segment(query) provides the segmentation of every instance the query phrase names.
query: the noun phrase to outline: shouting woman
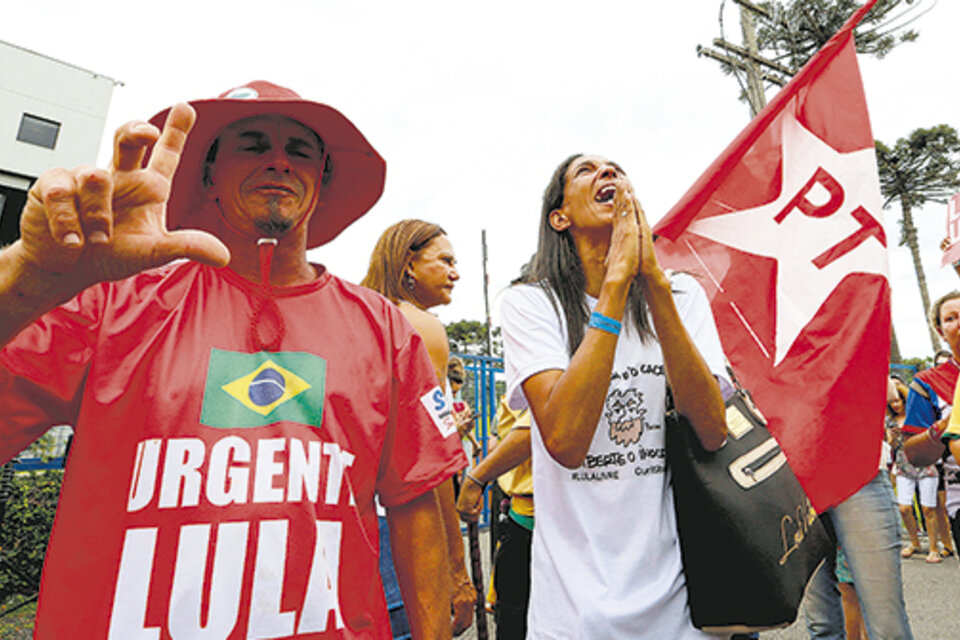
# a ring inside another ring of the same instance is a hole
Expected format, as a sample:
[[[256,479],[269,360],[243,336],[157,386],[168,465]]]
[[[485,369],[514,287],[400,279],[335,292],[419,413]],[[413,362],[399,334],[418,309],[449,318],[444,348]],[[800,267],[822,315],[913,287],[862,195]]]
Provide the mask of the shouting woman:
[[[512,287],[504,294],[501,316],[504,338],[508,401],[515,411],[528,406],[532,413],[531,445],[537,510],[532,549],[532,586],[528,618],[528,638],[689,639],[708,637],[691,626],[670,484],[665,464],[664,417],[669,386],[676,409],[688,419],[705,448],[716,451],[726,438],[724,404],[718,380],[724,375],[724,358],[706,296],[691,276],[667,277],[653,252],[651,232],[628,178],[617,164],[595,155],[574,155],[558,166],[543,196],[539,245],[531,283]]]

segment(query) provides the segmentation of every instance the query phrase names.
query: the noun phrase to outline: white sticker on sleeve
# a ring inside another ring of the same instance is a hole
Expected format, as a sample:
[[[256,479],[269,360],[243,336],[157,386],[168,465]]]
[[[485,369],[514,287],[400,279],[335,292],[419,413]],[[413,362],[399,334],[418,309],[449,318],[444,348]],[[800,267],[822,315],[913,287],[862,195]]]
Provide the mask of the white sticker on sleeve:
[[[457,432],[456,423],[452,410],[452,406],[445,397],[444,393],[439,386],[437,386],[422,396],[420,400],[438,429],[441,435],[445,438]]]

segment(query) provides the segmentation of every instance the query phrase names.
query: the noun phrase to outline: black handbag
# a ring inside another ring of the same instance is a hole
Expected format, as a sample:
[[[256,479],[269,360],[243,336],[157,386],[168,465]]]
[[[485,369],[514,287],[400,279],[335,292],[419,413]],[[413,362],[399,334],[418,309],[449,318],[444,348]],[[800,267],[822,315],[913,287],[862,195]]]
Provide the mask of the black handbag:
[[[717,452],[705,452],[688,421],[675,410],[669,397],[666,423],[667,459],[671,473],[683,564],[693,625],[707,632],[741,633],[786,627],[795,621],[807,583],[821,562],[835,547],[775,439],[769,434],[764,420],[745,391],[739,388],[726,403],[729,437]]]

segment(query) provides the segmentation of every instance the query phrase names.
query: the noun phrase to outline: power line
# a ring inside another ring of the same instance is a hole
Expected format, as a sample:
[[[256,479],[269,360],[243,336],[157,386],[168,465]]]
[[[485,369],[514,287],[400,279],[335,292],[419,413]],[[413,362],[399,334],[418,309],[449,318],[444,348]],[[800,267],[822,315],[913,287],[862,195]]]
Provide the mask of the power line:
[[[750,107],[751,117],[755,116],[765,106],[764,81],[783,87],[788,81],[784,78],[759,69],[760,65],[789,78],[794,74],[792,70],[760,55],[755,30],[757,16],[772,19],[767,11],[747,0],[733,0],[739,7],[743,46],[738,46],[729,42],[724,33],[723,13],[725,0],[721,4],[719,18],[721,37],[713,41],[714,45],[727,53],[698,45],[697,50],[698,56],[704,56],[720,62],[729,68],[737,80]],[[746,81],[740,77],[740,71],[746,75]]]

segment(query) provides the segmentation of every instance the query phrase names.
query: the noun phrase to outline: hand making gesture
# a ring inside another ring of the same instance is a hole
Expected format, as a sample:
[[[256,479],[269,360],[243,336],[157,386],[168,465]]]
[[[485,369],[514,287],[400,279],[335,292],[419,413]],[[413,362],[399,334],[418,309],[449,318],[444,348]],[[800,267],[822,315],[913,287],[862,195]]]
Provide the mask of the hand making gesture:
[[[120,279],[178,258],[186,258],[221,267],[229,261],[229,252],[217,238],[202,231],[168,231],[166,227],[166,203],[170,193],[170,185],[188,134],[195,120],[195,111],[187,104],[178,104],[171,110],[162,132],[147,122],[129,122],[115,133],[112,165],[109,171],[90,167],[80,167],[73,170],[53,169],[44,173],[30,191],[21,221],[20,257],[24,267],[60,280],[76,292],[95,282]],[[148,166],[141,168],[143,157],[150,145],[154,145]]]
[[[134,122],[122,126],[115,135],[114,154],[110,171],[83,166],[72,170],[54,169],[44,172],[31,189],[21,219],[21,239],[0,253],[0,345],[4,344],[37,317],[97,282],[120,279],[181,257],[220,267],[228,263],[231,255],[223,243],[209,233],[193,230],[169,232],[166,227],[166,204],[170,194],[171,182],[196,114],[191,106],[180,103],[171,110],[162,132],[148,123]],[[152,144],[153,150],[148,166],[141,168],[143,157]]]

